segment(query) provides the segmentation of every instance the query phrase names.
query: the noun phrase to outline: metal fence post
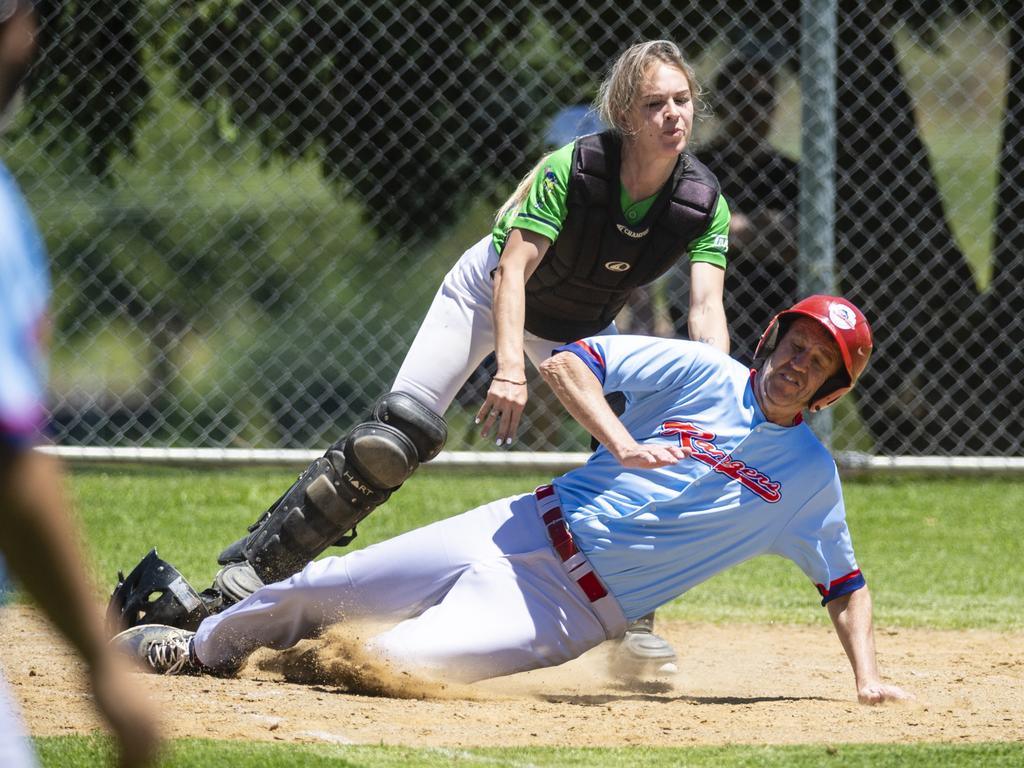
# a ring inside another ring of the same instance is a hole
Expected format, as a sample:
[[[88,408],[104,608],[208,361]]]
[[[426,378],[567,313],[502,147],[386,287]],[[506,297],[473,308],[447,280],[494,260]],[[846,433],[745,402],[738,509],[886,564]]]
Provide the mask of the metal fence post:
[[[801,297],[816,293],[832,293],[835,289],[834,263],[835,135],[837,0],[803,0],[800,57],[801,115],[801,157],[799,177],[798,293]],[[826,410],[814,416],[810,424],[825,444],[830,446],[833,425],[831,412]]]

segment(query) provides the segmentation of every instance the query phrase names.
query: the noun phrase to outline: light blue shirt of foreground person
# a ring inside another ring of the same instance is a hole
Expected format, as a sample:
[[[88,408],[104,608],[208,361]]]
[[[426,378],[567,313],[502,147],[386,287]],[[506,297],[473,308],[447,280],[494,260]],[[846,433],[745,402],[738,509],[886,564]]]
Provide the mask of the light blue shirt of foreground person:
[[[50,287],[44,248],[32,216],[14,180],[4,166],[0,163],[0,450],[26,450],[37,438],[44,422],[45,367],[41,339],[45,322]],[[4,564],[0,557],[0,606],[4,603],[10,588],[5,579]]]
[[[552,481],[577,544],[620,603],[628,619],[635,620],[727,568],[761,554],[776,554],[793,560],[815,584],[824,604],[866,584],[856,562],[846,521],[839,476],[833,457],[803,421],[787,428],[767,421],[756,401],[753,388],[755,372],[710,346],[696,342],[624,335],[593,337],[558,348],[578,355],[601,382],[605,393],[624,391],[628,404],[621,420],[638,442],[662,442],[690,448],[692,455],[672,466],[645,470],[624,468],[602,445],[584,465]]]
[[[17,185],[5,167],[0,163],[0,439],[5,445],[23,448],[37,437],[44,420],[45,371],[42,344],[50,286],[44,247],[32,217]]]

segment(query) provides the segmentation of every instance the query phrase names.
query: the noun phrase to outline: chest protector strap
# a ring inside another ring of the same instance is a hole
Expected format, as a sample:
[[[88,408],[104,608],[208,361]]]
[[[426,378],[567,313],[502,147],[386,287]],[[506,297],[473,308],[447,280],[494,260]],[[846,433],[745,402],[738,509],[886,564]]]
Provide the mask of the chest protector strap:
[[[714,174],[687,151],[680,155],[673,172],[642,221],[628,223],[620,208],[621,142],[615,135],[605,131],[576,140],[567,195],[567,215],[562,231],[526,284],[526,330],[548,340],[570,341],[599,332],[613,321],[635,287],[655,281],[686,253],[688,244],[708,231],[719,195],[719,184]]]

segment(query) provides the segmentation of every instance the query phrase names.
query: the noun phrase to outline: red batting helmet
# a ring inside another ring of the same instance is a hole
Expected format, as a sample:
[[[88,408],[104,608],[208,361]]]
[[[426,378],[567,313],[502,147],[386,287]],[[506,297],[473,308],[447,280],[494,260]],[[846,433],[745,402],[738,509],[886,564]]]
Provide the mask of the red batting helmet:
[[[828,331],[835,341],[840,352],[842,364],[840,370],[823,384],[811,399],[810,410],[816,412],[832,404],[852,389],[860,375],[866,368],[873,345],[870,327],[866,318],[858,308],[844,298],[825,295],[813,295],[798,302],[790,308],[779,313],[774,317],[763,334],[755,352],[755,360],[763,360],[771,354],[793,320],[802,315],[818,321]]]

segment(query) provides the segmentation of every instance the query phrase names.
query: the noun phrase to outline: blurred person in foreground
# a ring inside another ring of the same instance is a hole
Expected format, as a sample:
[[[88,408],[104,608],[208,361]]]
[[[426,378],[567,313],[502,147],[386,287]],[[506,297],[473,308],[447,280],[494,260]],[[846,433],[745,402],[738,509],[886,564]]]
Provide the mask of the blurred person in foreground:
[[[62,475],[56,460],[32,449],[44,422],[44,338],[46,333],[49,280],[43,244],[22,195],[5,167],[0,163],[0,556],[0,602],[4,595],[3,563],[84,660],[97,707],[116,735],[123,768],[135,768],[153,763],[158,743],[157,729],[140,695],[128,683],[119,659],[109,649],[62,492]],[[32,60],[36,24],[33,7],[27,0],[0,0],[0,110],[6,113]],[[0,675],[0,767],[29,768],[38,765],[6,684]]]

